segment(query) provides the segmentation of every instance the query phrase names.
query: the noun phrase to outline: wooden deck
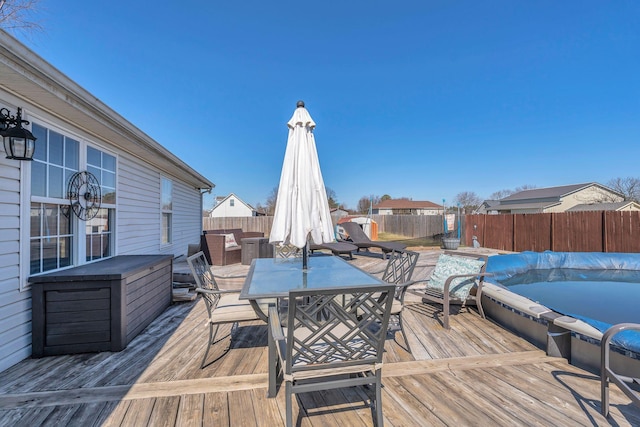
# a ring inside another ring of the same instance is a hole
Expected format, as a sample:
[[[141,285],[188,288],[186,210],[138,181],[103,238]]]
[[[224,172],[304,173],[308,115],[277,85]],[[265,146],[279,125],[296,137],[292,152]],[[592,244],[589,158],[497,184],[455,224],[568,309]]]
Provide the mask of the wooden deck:
[[[173,304],[121,352],[58,356],[26,360],[0,374],[0,425],[23,426],[97,425],[114,426],[166,426],[210,425],[233,426],[274,426],[283,424],[285,407],[283,389],[275,399],[267,399],[267,327],[261,322],[236,329],[232,347],[227,355],[203,369],[199,368],[207,335],[206,312],[203,302],[199,300]],[[640,411],[615,386],[611,387],[611,417],[606,419],[600,415],[599,377],[554,358],[471,311],[464,310],[451,317],[451,331],[445,331],[438,320],[439,308],[414,300],[406,310],[407,329],[413,354],[408,354],[391,338],[387,341],[383,377],[383,410],[386,426],[447,425],[552,426],[640,426]],[[294,413],[299,406],[298,424],[302,426],[372,426],[372,416],[366,389],[351,389],[300,394]],[[421,254],[417,275],[426,274],[438,255],[438,251],[426,251]],[[384,266],[379,256],[359,255],[351,262],[368,269]],[[249,268],[240,264],[218,269],[221,274],[240,274]],[[210,352],[212,360],[230,341],[226,339]],[[226,287],[240,287],[241,281],[228,281]]]

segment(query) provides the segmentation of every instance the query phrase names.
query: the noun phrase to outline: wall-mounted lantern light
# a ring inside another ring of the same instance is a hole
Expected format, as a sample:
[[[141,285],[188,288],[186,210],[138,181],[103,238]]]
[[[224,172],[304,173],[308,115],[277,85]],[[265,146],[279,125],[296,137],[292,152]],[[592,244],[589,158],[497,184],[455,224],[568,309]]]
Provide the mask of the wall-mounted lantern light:
[[[0,108],[0,135],[3,139],[6,158],[18,160],[33,160],[35,148],[35,140],[37,139],[29,130],[22,127],[23,123],[28,125],[29,121],[22,119],[22,108],[17,108],[16,116],[12,116],[9,110],[5,108]]]

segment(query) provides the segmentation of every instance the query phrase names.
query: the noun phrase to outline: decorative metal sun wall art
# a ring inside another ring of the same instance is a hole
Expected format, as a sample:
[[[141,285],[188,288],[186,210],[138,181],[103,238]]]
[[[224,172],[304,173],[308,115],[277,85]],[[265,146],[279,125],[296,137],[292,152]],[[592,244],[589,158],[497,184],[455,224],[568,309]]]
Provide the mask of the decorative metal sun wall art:
[[[101,205],[101,189],[98,181],[94,175],[86,170],[72,175],[67,188],[67,196],[70,202],[71,208],[76,216],[82,221],[90,220],[96,216]]]

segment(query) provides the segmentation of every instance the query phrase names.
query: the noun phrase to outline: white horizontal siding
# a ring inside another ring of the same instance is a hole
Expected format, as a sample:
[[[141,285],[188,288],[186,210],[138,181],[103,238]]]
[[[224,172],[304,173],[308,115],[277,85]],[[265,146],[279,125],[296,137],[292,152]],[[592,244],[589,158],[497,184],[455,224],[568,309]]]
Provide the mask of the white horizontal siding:
[[[170,254],[177,256],[186,254],[189,244],[199,242],[202,225],[201,195],[199,190],[189,186],[171,177],[173,202],[172,217],[173,234],[171,244],[161,246],[161,173],[135,160],[121,156],[119,160],[118,171],[117,204],[117,242],[118,254]]]
[[[128,254],[156,254],[160,252],[160,174],[142,163],[123,156],[119,158],[118,171],[117,206],[117,246],[119,255]]]
[[[168,247],[163,248],[165,252],[168,248],[174,256],[187,255],[188,244],[198,244],[200,240],[200,236],[202,228],[202,220],[201,195],[200,190],[187,186],[183,183],[173,181],[173,227],[172,244]]]
[[[5,159],[4,150],[0,154],[0,371],[4,370],[23,359],[31,355],[31,296],[30,292],[20,292],[20,167],[23,162]]]

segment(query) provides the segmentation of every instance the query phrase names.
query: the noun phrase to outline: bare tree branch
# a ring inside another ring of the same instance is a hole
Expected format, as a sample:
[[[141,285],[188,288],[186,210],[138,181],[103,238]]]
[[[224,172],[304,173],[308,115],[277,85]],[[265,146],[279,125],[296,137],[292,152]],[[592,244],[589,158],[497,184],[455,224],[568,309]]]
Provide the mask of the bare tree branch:
[[[42,31],[42,26],[35,20],[34,13],[38,10],[39,0],[0,0],[0,28],[12,32],[19,30],[25,32]]]
[[[454,199],[454,203],[459,204],[463,208],[465,213],[470,213],[474,210],[478,208],[482,202],[481,198],[474,192],[468,191],[463,191],[465,192],[458,193]]]
[[[607,186],[623,195],[625,201],[631,201],[640,202],[640,179],[631,177],[622,178],[618,177],[611,180],[607,183]],[[612,201],[610,200],[605,200],[604,202]]]

